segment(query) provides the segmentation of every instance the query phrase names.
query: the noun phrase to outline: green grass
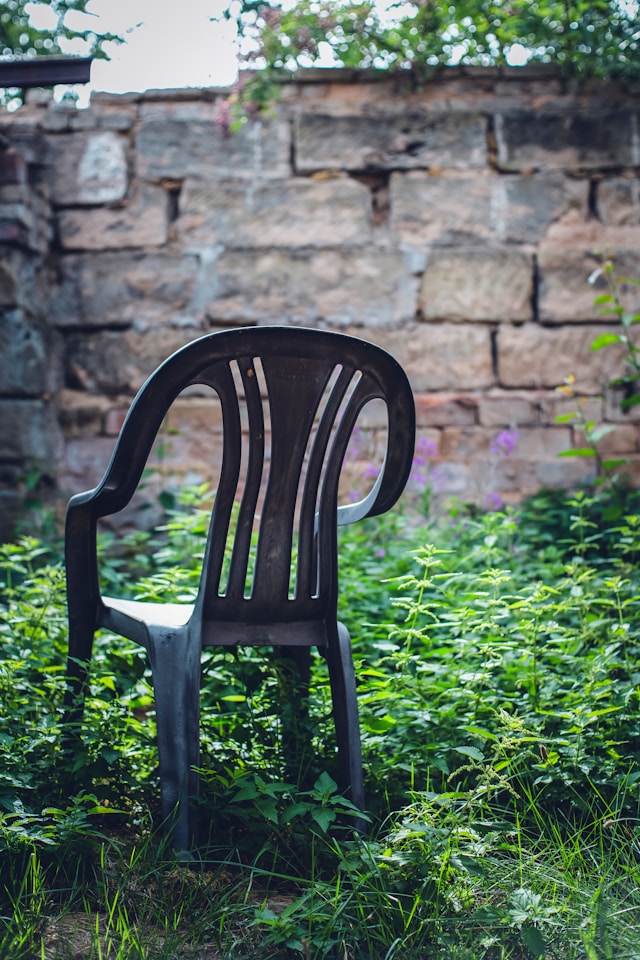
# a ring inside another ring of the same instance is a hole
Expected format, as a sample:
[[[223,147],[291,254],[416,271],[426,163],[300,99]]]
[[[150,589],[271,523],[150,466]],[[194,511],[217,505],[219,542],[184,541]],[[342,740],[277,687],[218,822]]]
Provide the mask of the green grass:
[[[309,745],[295,783],[282,755],[283,715],[290,711],[290,677],[268,650],[210,651],[203,655],[201,849],[189,866],[175,863],[157,828],[159,798],[152,692],[143,650],[103,632],[97,639],[81,745],[70,754],[60,749],[66,622],[59,544],[26,539],[0,548],[0,957],[5,958],[291,958],[471,960],[538,957],[581,960],[640,959],[640,582],[640,499],[630,493],[622,511],[614,501],[577,496],[567,503],[543,493],[514,513],[476,514],[460,510],[441,523],[422,526],[399,513],[346,530],[341,547],[341,617],[351,630],[356,660],[370,830],[365,840],[351,833],[335,783],[335,757],[328,680],[321,657],[315,658],[306,735]],[[139,596],[192,597],[205,522],[193,501],[172,511],[163,530],[104,539],[103,581],[110,592],[123,591],[135,577]]]

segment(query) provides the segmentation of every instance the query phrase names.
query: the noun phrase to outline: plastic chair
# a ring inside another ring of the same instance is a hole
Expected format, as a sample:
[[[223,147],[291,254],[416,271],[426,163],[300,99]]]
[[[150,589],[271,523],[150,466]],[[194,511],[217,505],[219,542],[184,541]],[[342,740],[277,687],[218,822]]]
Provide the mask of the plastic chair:
[[[414,401],[407,377],[397,362],[379,347],[349,336],[300,328],[266,327],[217,332],[199,339],[176,352],[148,378],[131,405],[104,478],[95,489],[72,497],[68,507],[65,550],[69,617],[67,721],[80,722],[95,630],[103,627],[141,644],[149,653],[154,688],[163,818],[171,824],[173,848],[186,851],[195,841],[195,815],[191,801],[198,794],[200,660],[203,645],[273,645],[286,650],[308,679],[310,647],[316,645],[327,658],[337,742],[340,785],[359,809],[365,809],[355,680],[349,634],[337,620],[337,525],[386,512],[404,489],[411,466],[415,432]],[[194,604],[151,603],[102,597],[99,585],[96,539],[97,519],[120,512],[131,500],[166,412],[181,391],[194,384],[210,386],[219,397],[223,427],[223,454],[197,597]],[[338,484],[345,453],[360,411],[370,400],[383,399],[387,409],[387,448],[383,466],[371,492],[362,501],[338,507]],[[243,435],[241,410],[244,399],[248,428]],[[227,574],[222,571],[225,549],[231,556]],[[234,503],[239,502],[234,530],[231,523]],[[265,438],[270,425],[270,448]]]

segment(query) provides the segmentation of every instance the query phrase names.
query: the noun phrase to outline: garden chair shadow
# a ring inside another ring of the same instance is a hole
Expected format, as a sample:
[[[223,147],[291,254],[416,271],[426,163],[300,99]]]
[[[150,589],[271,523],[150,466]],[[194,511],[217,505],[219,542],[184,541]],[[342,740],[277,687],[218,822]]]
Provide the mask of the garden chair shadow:
[[[317,646],[327,660],[336,733],[340,787],[359,810],[365,809],[356,689],[349,633],[337,620],[338,575],[336,526],[384,512],[396,502],[408,478],[414,449],[415,419],[413,396],[405,373],[393,358],[377,346],[346,335],[300,328],[264,327],[210,333],[177,351],[148,378],[131,405],[104,477],[95,489],[73,496],[68,507],[65,548],[69,618],[67,722],[78,724],[81,718],[95,630],[105,628],[139,643],[149,652],[154,691],[163,818],[171,828],[173,849],[186,852],[195,841],[194,801],[198,793],[200,671],[202,646],[269,645],[285,650],[297,665],[303,685],[309,678],[310,647]],[[188,386],[210,387],[218,396],[222,413],[223,453],[197,596],[193,604],[156,603],[106,598],[100,592],[96,537],[97,519],[118,513],[132,500],[157,433],[172,402]],[[338,484],[348,444],[362,408],[372,400],[384,400],[387,412],[387,446],[383,465],[371,492],[359,502],[338,506]],[[242,431],[242,404],[247,428]]]

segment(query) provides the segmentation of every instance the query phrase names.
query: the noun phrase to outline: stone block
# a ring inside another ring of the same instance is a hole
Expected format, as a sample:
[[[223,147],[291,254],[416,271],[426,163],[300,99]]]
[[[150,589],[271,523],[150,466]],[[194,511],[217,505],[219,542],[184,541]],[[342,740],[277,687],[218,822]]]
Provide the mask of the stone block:
[[[481,425],[487,427],[512,427],[537,424],[540,420],[540,402],[535,395],[519,393],[508,391],[493,391],[478,398],[478,420]]]
[[[166,422],[167,429],[169,433],[179,432],[195,441],[201,436],[212,434],[222,435],[223,429],[221,406],[216,396],[209,390],[210,395],[208,399],[201,397],[192,397],[178,398],[171,407]]]
[[[532,255],[518,249],[473,247],[452,249],[442,248],[433,249],[429,255],[420,290],[419,305],[426,320],[514,322],[532,319],[533,276],[534,272]]]
[[[555,456],[559,453],[570,448],[572,444],[572,429],[566,426],[538,427],[522,427],[509,431],[508,446],[501,442],[503,431],[482,427],[458,427],[450,426],[442,430],[441,454],[445,459],[485,460],[489,463],[496,463],[505,460],[515,459],[523,461]]]
[[[544,488],[553,489],[569,489],[578,485],[591,484],[595,481],[597,470],[594,458],[574,457],[564,457],[560,458],[540,460],[535,463],[535,470],[531,492]]]
[[[536,460],[554,457],[572,447],[573,434],[571,427],[564,425],[554,426],[526,427],[517,429],[517,437],[515,444],[514,455],[523,460]]]
[[[42,324],[37,324],[20,310],[0,311],[0,391],[6,395],[25,397],[40,397],[56,387],[56,373],[55,354],[52,349],[51,336]]]
[[[595,352],[590,349],[594,337],[604,331],[594,326],[547,328],[534,324],[526,324],[521,327],[501,326],[497,335],[498,377],[501,387],[530,388],[560,387],[569,376],[574,376],[577,389],[582,393],[598,393],[607,381],[620,372],[621,355],[618,347],[611,347]]]
[[[204,119],[193,119],[165,116],[152,116],[142,121],[136,136],[136,163],[138,176],[146,180],[198,178],[206,180],[238,178],[252,180],[276,178],[280,179],[290,175],[290,136],[288,122],[279,120],[245,124],[238,133],[226,135],[221,126],[215,123],[213,112],[209,107],[210,118]]]
[[[541,245],[538,259],[539,271],[539,318],[546,323],[565,323],[595,321],[610,324],[615,318],[603,311],[604,307],[594,303],[595,298],[608,292],[607,280],[601,273],[596,275],[602,259],[593,248],[573,247],[562,247],[555,244]],[[614,257],[616,275],[620,277],[636,277],[639,272],[640,250],[623,250],[617,248]],[[621,284],[620,291],[622,300],[628,312],[640,312],[640,286],[632,284]]]
[[[447,245],[462,245],[492,238],[500,242],[535,243],[542,238],[553,221],[567,212],[577,210],[583,218],[587,215],[588,181],[571,180],[560,174],[500,177],[446,177],[417,172],[403,174],[393,173],[390,182],[391,227],[403,241],[413,243]]]
[[[635,163],[633,133],[638,114],[633,110],[615,107],[587,112],[582,110],[557,112],[530,109],[499,113],[494,117],[498,168],[507,171],[556,170],[600,170],[630,166]]]
[[[62,258],[60,266],[61,280],[53,301],[53,318],[58,327],[97,326],[135,326],[141,330],[147,325],[169,325],[187,322],[191,315],[200,269],[198,257],[136,252],[124,253],[106,252],[101,254],[72,255]]]
[[[414,390],[417,394],[440,390],[449,392],[487,388],[494,385],[490,332],[487,328],[476,326],[461,327],[455,324],[417,324],[409,327],[393,329],[383,328],[367,331],[367,338],[379,344],[393,355],[405,369]],[[362,335],[362,330],[354,330],[354,335]]]
[[[235,181],[187,181],[180,196],[177,226],[180,238],[187,247],[222,245],[231,248],[298,247],[302,246],[323,247],[346,245],[365,245],[371,241],[371,203],[368,189],[356,181],[346,177],[326,180],[298,179],[283,181],[265,181],[251,184]]]
[[[415,397],[416,409],[416,419],[419,427],[459,425],[469,425],[477,423],[478,398],[467,394],[420,394]]]
[[[12,147],[0,151],[0,185],[15,184],[26,184],[28,180],[28,169],[26,160],[21,152]]]
[[[624,408],[622,405],[622,401],[630,396],[629,392],[625,388],[607,386],[604,391],[604,413],[602,419],[612,422],[626,423],[633,422],[633,423],[640,422],[640,404]]]
[[[18,291],[18,281],[17,272],[15,264],[15,256],[6,256],[0,259],[0,307],[4,308],[16,306],[19,302],[20,298]]]
[[[114,445],[113,437],[91,436],[77,436],[69,439],[64,443],[64,459],[60,479],[60,485],[63,491],[74,493],[94,488],[101,480],[112,456]]]
[[[489,455],[490,443],[494,436],[494,432],[478,426],[472,427],[458,427],[452,426],[443,428],[441,439],[440,454],[444,459],[455,460],[486,459]]]
[[[99,435],[102,431],[103,419],[110,409],[110,401],[105,397],[99,397],[90,395],[82,391],[63,389],[57,394],[58,408],[58,421],[65,437],[92,436]]]
[[[143,247],[156,247],[164,245],[168,238],[168,196],[161,187],[146,186],[129,199],[127,205],[119,208],[78,209],[62,210],[58,218],[60,240],[65,251],[88,250],[96,251]]]
[[[325,324],[336,326],[358,324],[367,330],[396,323],[415,314],[415,289],[417,285],[411,266],[399,252],[369,249],[361,250],[317,250],[302,248],[293,250],[245,251],[226,251],[203,264],[197,296],[205,316],[214,324],[241,323],[277,323],[314,326]]]
[[[613,428],[597,442],[597,448],[600,454],[605,457],[623,457],[628,454],[637,453],[640,448],[640,424],[636,423],[609,425]],[[582,447],[587,445],[585,432],[577,425],[574,429],[574,447]]]
[[[62,454],[61,436],[57,421],[54,405],[41,399],[20,399],[12,398],[0,400],[0,460],[38,467],[47,477],[55,477]]]
[[[571,423],[575,422],[579,417],[583,417],[587,421],[593,421],[599,423],[604,419],[604,408],[602,396],[593,396],[579,395],[571,396],[559,390],[549,393],[541,394],[541,421],[546,424],[555,424],[557,417],[571,416],[575,418]]]
[[[296,119],[294,135],[295,166],[298,172],[307,173],[325,169],[366,170],[398,170],[440,168],[483,168],[487,163],[487,121],[480,112],[454,112],[449,109],[436,112],[421,111],[400,116],[336,116],[309,113],[301,114]]]
[[[597,182],[597,203],[598,215],[604,223],[616,226],[631,225],[636,226],[640,225],[640,179],[616,177]]]
[[[97,205],[123,200],[127,193],[128,183],[126,140],[113,131],[105,130],[88,133],[78,133],[50,137],[48,160],[50,167],[52,201],[58,206],[71,205]]]
[[[68,336],[65,357],[65,384],[67,388],[110,397],[132,397],[156,367],[175,351],[193,339],[193,333],[180,328],[158,327],[139,332],[134,329],[123,331],[102,330],[95,333],[73,333]]]
[[[102,421],[102,431],[105,436],[117,436],[122,428],[128,412],[129,407],[116,406],[106,411]]]

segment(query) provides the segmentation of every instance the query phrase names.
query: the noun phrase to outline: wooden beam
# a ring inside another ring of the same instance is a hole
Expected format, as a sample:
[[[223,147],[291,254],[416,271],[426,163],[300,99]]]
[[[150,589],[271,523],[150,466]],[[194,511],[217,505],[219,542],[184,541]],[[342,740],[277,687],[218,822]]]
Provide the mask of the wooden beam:
[[[0,60],[0,88],[15,87],[19,88],[40,87],[49,87],[60,84],[88,83],[90,78],[91,57],[45,57],[30,58],[9,60]]]

